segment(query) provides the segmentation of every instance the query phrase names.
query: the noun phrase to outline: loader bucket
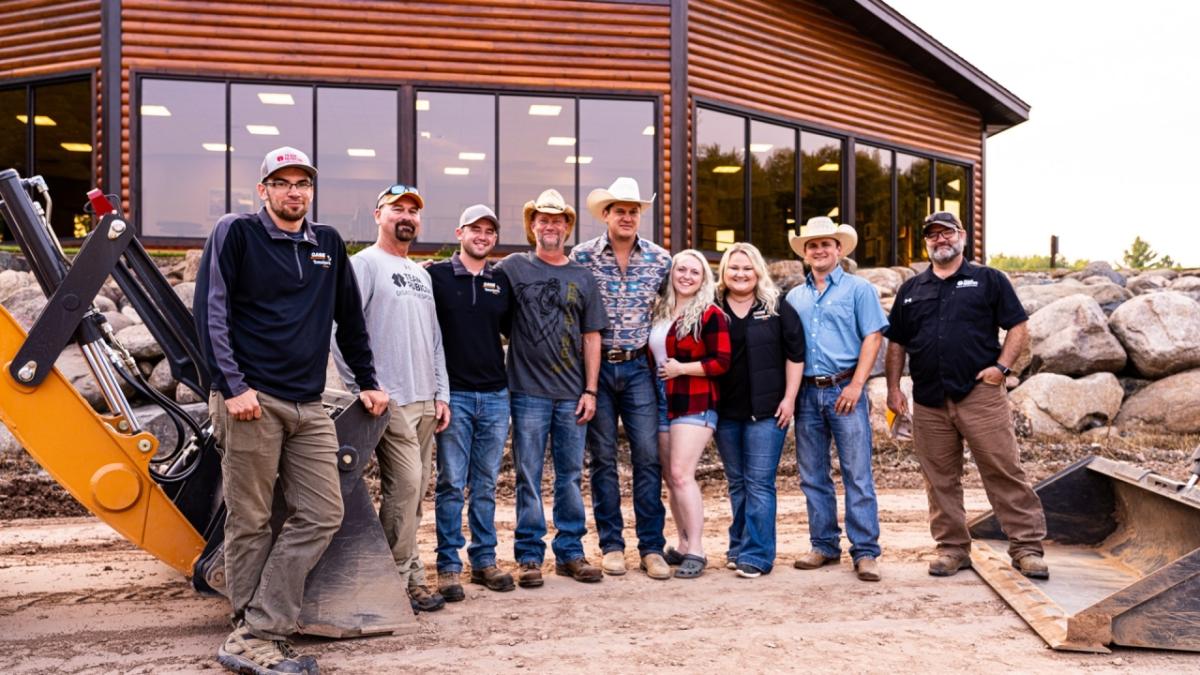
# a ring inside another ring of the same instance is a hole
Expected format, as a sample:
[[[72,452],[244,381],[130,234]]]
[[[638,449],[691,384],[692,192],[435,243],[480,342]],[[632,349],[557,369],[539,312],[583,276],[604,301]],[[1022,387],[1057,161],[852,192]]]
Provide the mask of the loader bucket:
[[[1053,649],[1107,653],[1107,645],[1200,651],[1200,488],[1187,488],[1181,483],[1126,463],[1091,456],[1038,483],[1034,488],[1042,502],[1048,524],[1044,556],[1050,568],[1050,579],[1032,581],[1013,569],[1007,554],[1008,542],[993,512],[986,513],[968,523],[974,542],[971,558],[977,572]]]

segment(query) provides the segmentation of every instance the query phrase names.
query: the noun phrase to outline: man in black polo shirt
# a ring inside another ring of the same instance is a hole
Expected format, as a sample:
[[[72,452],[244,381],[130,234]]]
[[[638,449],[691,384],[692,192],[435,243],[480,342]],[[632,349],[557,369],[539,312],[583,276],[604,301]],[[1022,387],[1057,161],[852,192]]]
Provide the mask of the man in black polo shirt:
[[[1005,385],[1009,369],[1028,341],[1027,317],[1008,279],[999,271],[963,260],[967,235],[952,212],[933,212],[924,222],[924,234],[932,266],[900,286],[889,319],[886,371],[889,409],[898,414],[907,412],[907,401],[899,386],[906,351],[913,383],[915,448],[928,488],[931,532],[937,544],[937,558],[929,565],[929,574],[946,577],[970,566],[970,536],[967,527],[961,482],[964,438],[970,447],[991,505],[1010,540],[1009,552],[1015,568],[1027,577],[1048,578],[1042,544],[1046,531],[1044,512],[1021,467]],[[1002,348],[998,341],[998,327],[1008,331]]]
[[[463,211],[456,233],[461,248],[448,260],[433,265],[429,268],[450,383],[451,423],[437,438],[437,474],[436,497],[437,562],[440,594],[451,602],[465,598],[459,579],[463,567],[458,551],[465,543],[461,527],[465,488],[469,487],[470,501],[468,516],[472,542],[468,549],[472,582],[495,591],[511,591],[514,587],[513,577],[496,566],[495,487],[509,425],[510,408],[501,332],[508,334],[513,295],[507,276],[486,259],[498,242],[499,222],[491,208],[479,203]]]

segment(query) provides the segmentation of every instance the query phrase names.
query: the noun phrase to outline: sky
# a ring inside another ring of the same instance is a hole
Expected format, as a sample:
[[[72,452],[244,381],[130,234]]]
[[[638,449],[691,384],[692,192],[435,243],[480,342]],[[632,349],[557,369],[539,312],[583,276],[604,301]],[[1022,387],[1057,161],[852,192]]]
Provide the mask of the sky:
[[[1200,83],[1200,3],[1187,0],[1145,0],[1133,3],[1101,0],[886,0],[889,5],[1031,106],[1030,120],[987,139],[985,193],[987,253],[1014,255],[1049,254],[1050,235],[1058,235],[1060,256],[1117,262],[1137,235],[1184,266],[1200,267]]]

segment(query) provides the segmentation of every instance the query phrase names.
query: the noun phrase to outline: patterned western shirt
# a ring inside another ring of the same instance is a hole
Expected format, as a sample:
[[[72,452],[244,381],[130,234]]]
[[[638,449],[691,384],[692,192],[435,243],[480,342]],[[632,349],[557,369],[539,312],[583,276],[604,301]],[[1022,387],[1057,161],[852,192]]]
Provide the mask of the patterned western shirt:
[[[661,286],[669,271],[671,256],[665,249],[644,238],[637,237],[625,272],[621,271],[607,234],[604,233],[573,248],[571,258],[591,271],[597,282],[608,319],[608,327],[601,332],[602,349],[640,349],[647,344],[651,323],[650,311]]]

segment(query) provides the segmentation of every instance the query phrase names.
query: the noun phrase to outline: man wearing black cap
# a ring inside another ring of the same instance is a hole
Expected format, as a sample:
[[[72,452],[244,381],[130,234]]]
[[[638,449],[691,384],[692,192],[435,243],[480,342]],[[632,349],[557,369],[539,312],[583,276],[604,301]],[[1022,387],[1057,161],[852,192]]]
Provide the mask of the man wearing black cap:
[[[946,577],[971,566],[969,554],[971,541],[966,522],[961,481],[964,439],[969,445],[991,505],[1010,540],[1009,552],[1016,570],[1031,578],[1048,578],[1042,543],[1047,530],[1042,505],[1021,468],[1005,384],[1009,369],[1028,342],[1027,316],[1004,273],[964,260],[963,253],[968,237],[955,215],[942,210],[925,218],[923,231],[932,266],[904,283],[899,289],[889,319],[886,371],[889,409],[898,415],[908,411],[907,399],[898,387],[907,351],[913,384],[914,447],[928,487],[931,532],[937,544],[937,558],[929,565],[929,574]],[[1002,347],[998,339],[998,328],[1008,331]]]
[[[228,214],[218,221],[206,244],[197,279],[194,317],[212,382],[209,404],[215,435],[221,445],[224,498],[227,511],[224,554],[227,588],[236,627],[217,652],[220,664],[236,672],[316,672],[316,660],[293,654],[285,641],[297,628],[306,579],[342,523],[343,510],[336,459],[338,444],[334,425],[321,403],[333,321],[337,322],[336,338],[363,404],[376,416],[386,409],[388,400],[377,384],[357,288],[341,238],[334,228],[306,220],[317,172],[303,151],[283,146],[268,153],[262,162],[258,195],[265,206],[256,214]],[[276,479],[282,480],[289,514],[276,539],[270,525]]]
[[[397,183],[378,194],[374,216],[378,228],[377,241],[350,258],[359,287],[379,379],[390,398],[391,419],[376,449],[381,481],[380,519],[402,580],[406,583],[413,610],[434,611],[445,606],[444,597],[427,587],[424,567],[417,548],[417,531],[422,515],[421,503],[432,473],[433,435],[445,429],[450,420],[449,391],[444,354],[429,273],[407,256],[420,231],[423,200],[416,187]],[[347,386],[354,390],[355,385],[341,358],[336,361]]]

